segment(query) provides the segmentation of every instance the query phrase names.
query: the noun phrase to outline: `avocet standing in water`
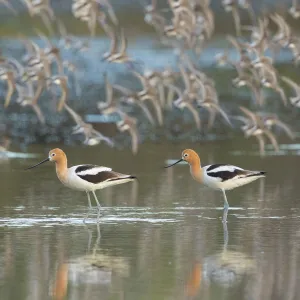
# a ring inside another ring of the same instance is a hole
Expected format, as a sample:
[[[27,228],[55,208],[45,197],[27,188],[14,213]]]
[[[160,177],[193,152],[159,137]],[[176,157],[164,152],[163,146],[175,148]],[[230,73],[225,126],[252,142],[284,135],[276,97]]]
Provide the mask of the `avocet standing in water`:
[[[187,149],[182,152],[182,158],[176,162],[166,167],[167,168],[173,166],[182,161],[186,161],[190,166],[190,172],[194,180],[209,187],[213,189],[220,190],[223,192],[224,200],[224,207],[223,222],[227,222],[227,215],[229,206],[226,195],[225,191],[230,190],[235,188],[249,183],[257,179],[265,176],[265,172],[261,171],[253,171],[245,170],[241,168],[231,165],[227,164],[217,164],[201,167],[200,157],[198,155],[193,149]]]
[[[63,150],[57,148],[50,151],[48,158],[33,166],[26,169],[26,170],[34,168],[46,162],[50,161],[55,162],[56,166],[56,173],[59,180],[66,186],[72,189],[86,192],[88,197],[89,208],[92,209],[90,198],[90,192],[92,192],[97,204],[98,210],[98,217],[99,217],[101,205],[100,204],[95,193],[96,190],[105,188],[106,187],[124,183],[135,180],[137,178],[131,175],[127,175],[115,172],[110,168],[106,167],[88,164],[74,166],[69,168],[67,166],[67,157]]]

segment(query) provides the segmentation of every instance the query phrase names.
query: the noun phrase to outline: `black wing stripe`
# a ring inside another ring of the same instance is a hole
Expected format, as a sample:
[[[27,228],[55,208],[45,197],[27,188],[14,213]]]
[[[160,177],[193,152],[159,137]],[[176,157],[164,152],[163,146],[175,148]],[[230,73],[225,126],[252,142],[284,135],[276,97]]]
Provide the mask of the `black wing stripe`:
[[[95,184],[111,180],[117,180],[119,177],[117,173],[109,171],[102,171],[94,175],[87,174],[87,175],[77,175],[84,180],[89,182],[91,183],[95,183]],[[83,171],[82,169],[81,171]]]
[[[209,168],[207,170],[207,172],[211,171],[222,166],[226,166],[229,164],[216,164],[209,166]]]
[[[243,170],[235,169],[233,172],[229,171],[211,172],[207,173],[208,176],[212,177],[219,178],[223,181],[225,181],[233,178],[240,175],[246,175],[246,172]]]
[[[87,175],[76,175],[78,176],[82,179],[91,183],[97,184],[98,183],[110,181],[116,181],[124,179],[133,179],[137,178],[135,176],[127,175],[123,175],[116,172],[110,171],[102,171],[94,175],[87,174]]]
[[[77,167],[75,171],[75,173],[80,173],[80,172],[88,170],[94,168],[98,167],[98,166],[90,164],[85,164],[87,165],[82,165]]]

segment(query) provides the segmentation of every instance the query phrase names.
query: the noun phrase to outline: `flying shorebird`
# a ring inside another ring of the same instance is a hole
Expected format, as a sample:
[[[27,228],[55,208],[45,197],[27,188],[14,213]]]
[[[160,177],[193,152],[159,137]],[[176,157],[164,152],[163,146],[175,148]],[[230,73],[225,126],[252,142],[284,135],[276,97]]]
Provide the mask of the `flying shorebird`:
[[[281,79],[286,83],[294,90],[295,94],[295,96],[294,97],[290,97],[289,99],[292,105],[296,107],[300,107],[300,86],[289,78],[284,76],[282,76]]]
[[[42,85],[38,85],[35,90],[31,82],[30,82],[26,84],[16,84],[16,89],[18,93],[18,96],[16,101],[19,105],[24,107],[28,106],[31,107],[37,116],[41,124],[45,124],[45,118],[38,104],[38,101],[41,94],[43,90],[43,86]]]
[[[288,11],[290,14],[294,19],[298,19],[300,16],[300,3],[299,5],[298,0],[293,0],[292,2],[292,6],[290,7]]]
[[[122,132],[128,131],[131,137],[132,153],[135,154],[138,152],[139,135],[136,124],[137,122],[138,121],[134,118],[128,116],[127,114],[123,113],[121,114],[122,120],[118,122],[116,124],[119,131]]]
[[[249,118],[249,122],[244,122],[242,118],[238,118],[245,124],[242,129],[244,132],[246,137],[254,136],[258,139],[260,150],[260,154],[262,157],[265,153],[265,143],[264,136],[266,136],[269,140],[273,146],[275,151],[279,153],[279,148],[277,140],[274,134],[269,130],[273,124],[266,124],[263,119],[259,114],[253,112],[246,108],[242,106],[240,106],[240,110]]]
[[[69,91],[68,86],[68,77],[63,75],[55,75],[50,78],[52,84],[54,84],[60,86],[61,90],[61,96],[57,107],[57,111],[60,112],[61,112],[63,108],[65,103],[67,102],[68,98]]]
[[[64,107],[70,115],[74,121],[75,121],[76,125],[73,129],[73,134],[77,134],[80,133],[84,134],[85,137],[84,144],[91,146],[93,146],[99,144],[102,140],[105,141],[111,148],[114,144],[113,141],[109,138],[103,135],[98,131],[94,129],[92,125],[84,122],[81,117],[80,115],[79,115],[65,103],[64,102]]]
[[[10,70],[6,70],[5,68],[0,68],[0,80],[5,80],[7,83],[7,91],[4,104],[5,109],[10,104],[11,98],[14,92],[16,87],[15,82],[15,77],[14,72]]]
[[[61,76],[63,73],[63,67],[61,55],[60,50],[60,48],[56,46],[51,42],[47,36],[43,34],[40,30],[36,29],[35,30],[36,32],[39,37],[44,40],[47,45],[47,47],[43,49],[44,54],[47,59],[49,59],[50,63],[54,59],[56,62],[58,70],[58,72]]]
[[[30,16],[32,17],[36,15],[40,16],[44,24],[51,34],[52,36],[54,33],[53,28],[51,22],[55,20],[55,15],[53,10],[51,7],[50,0],[37,0],[39,1],[33,0],[22,0],[22,1],[27,7]]]
[[[240,15],[238,7],[238,2],[235,0],[222,0],[222,5],[226,13],[227,12],[231,12],[234,21],[234,25],[237,36],[241,36],[241,26]]]
[[[127,53],[127,39],[126,37],[123,29],[121,29],[120,32],[120,36],[121,40],[119,45],[116,39],[116,35],[115,31],[111,37],[112,42],[110,52],[103,55],[103,60],[106,60],[107,62],[118,63],[128,63],[131,68],[133,68],[135,63],[139,64],[142,63],[138,61],[131,58]],[[118,45],[119,49],[117,51]]]
[[[74,36],[69,34],[64,24],[61,20],[57,19],[56,22],[60,36],[59,45],[63,46],[66,49],[72,49],[82,52],[87,50],[89,46],[88,42],[83,42],[79,39]]]
[[[190,98],[187,92],[185,91],[182,92],[177,86],[169,84],[168,87],[176,93],[178,97],[177,99],[173,101],[174,106],[182,110],[186,109],[185,108],[189,110],[193,117],[197,128],[199,131],[201,128],[201,120],[199,114],[199,113],[196,109],[194,104],[195,102],[195,100]]]

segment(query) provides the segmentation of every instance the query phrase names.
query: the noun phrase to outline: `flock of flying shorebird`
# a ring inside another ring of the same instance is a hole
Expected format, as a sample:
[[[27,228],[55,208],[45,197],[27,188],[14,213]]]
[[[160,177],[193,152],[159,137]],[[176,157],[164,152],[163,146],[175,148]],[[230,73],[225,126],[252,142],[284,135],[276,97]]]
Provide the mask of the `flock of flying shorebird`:
[[[230,45],[237,53],[234,60],[230,59],[229,48],[215,57],[218,66],[230,65],[236,72],[238,76],[231,81],[236,88],[245,87],[249,89],[256,111],[252,111],[245,107],[240,106],[241,116],[229,116],[221,106],[214,80],[201,71],[189,54],[200,55],[204,45],[214,34],[215,26],[214,13],[210,6],[210,0],[168,0],[165,7],[159,7],[156,0],[144,4],[145,22],[153,27],[162,43],[174,49],[174,53],[178,56],[177,70],[167,67],[162,70],[150,70],[143,67],[143,63],[129,56],[127,49],[127,40],[124,29],[120,27],[118,19],[109,0],[72,0],[72,15],[87,25],[93,39],[99,26],[111,40],[110,50],[102,55],[102,61],[128,65],[128,71],[140,81],[142,89],[136,91],[110,82],[105,74],[106,100],[97,104],[100,113],[105,115],[118,114],[121,120],[115,124],[120,132],[128,132],[131,137],[133,154],[138,151],[139,137],[137,118],[124,111],[124,106],[131,106],[139,108],[150,124],[162,126],[164,122],[164,111],[175,108],[189,111],[198,130],[202,130],[202,110],[208,112],[207,129],[212,128],[218,116],[231,127],[232,121],[239,122],[246,137],[255,137],[259,144],[260,154],[264,155],[266,141],[270,141],[277,152],[279,148],[275,133],[276,127],[294,140],[296,134],[274,113],[268,113],[261,111],[266,103],[264,96],[267,89],[285,106],[300,107],[300,86],[288,77],[280,76],[274,65],[275,58],[283,48],[290,51],[293,63],[298,66],[300,59],[300,38],[294,35],[284,16],[276,12],[257,16],[254,12],[250,0],[223,0],[222,4],[225,11],[232,14],[235,28],[235,35],[225,37]],[[58,31],[60,36],[59,42],[55,44],[44,34],[36,29],[37,34],[45,43],[41,47],[28,38],[20,35],[20,41],[24,43],[27,52],[21,59],[0,55],[0,80],[5,81],[7,85],[4,107],[8,107],[13,99],[19,106],[31,106],[41,124],[45,124],[45,117],[39,105],[40,96],[46,91],[56,102],[58,112],[66,111],[76,124],[72,133],[85,135],[84,145],[96,145],[103,141],[113,147],[114,142],[96,130],[71,108],[68,99],[71,85],[70,76],[77,71],[76,63],[64,60],[61,49],[82,52],[89,50],[89,44],[68,33],[63,23],[55,14],[51,6],[50,0],[20,0],[27,8],[30,16],[40,17],[51,35]],[[300,18],[300,6],[294,1],[288,11],[291,17],[295,19]],[[251,24],[241,25],[240,11],[248,12]],[[293,96],[287,97],[281,85],[281,81],[293,90]],[[7,0],[0,0],[0,3],[16,14],[18,13]]]

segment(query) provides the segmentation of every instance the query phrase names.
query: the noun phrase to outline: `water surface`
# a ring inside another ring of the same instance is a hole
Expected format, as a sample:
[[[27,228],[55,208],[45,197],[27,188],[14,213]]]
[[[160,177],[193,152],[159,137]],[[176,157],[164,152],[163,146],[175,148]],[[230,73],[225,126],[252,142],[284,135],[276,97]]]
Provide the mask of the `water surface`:
[[[86,194],[66,189],[57,179],[51,162],[29,171],[22,170],[47,156],[48,147],[33,146],[29,149],[29,153],[38,153],[41,157],[31,158],[11,158],[1,161],[0,176],[1,199],[0,220],[1,245],[0,250],[0,289],[1,299],[109,299],[229,299],[233,300],[248,299],[300,299],[299,279],[300,206],[299,201],[300,189],[296,166],[299,159],[296,155],[282,156],[268,156],[262,159],[255,155],[256,148],[243,141],[236,142],[235,146],[231,142],[222,141],[217,143],[200,143],[193,146],[201,153],[202,163],[227,162],[247,168],[264,170],[268,172],[267,178],[227,193],[230,206],[227,226],[223,227],[221,222],[223,201],[222,194],[202,187],[190,179],[187,165],[181,165],[168,169],[163,169],[166,159],[178,159],[182,150],[190,145],[184,144],[160,144],[142,145],[141,150],[135,158],[129,151],[112,150],[105,147],[87,148],[83,147],[71,148],[60,146],[68,153],[69,164],[92,163],[109,166],[119,171],[138,175],[139,181],[135,184],[130,183],[96,192],[103,207],[99,227],[96,222],[96,209],[92,213],[85,226],[82,221],[87,209]],[[248,150],[237,155],[233,154],[236,147]]]

